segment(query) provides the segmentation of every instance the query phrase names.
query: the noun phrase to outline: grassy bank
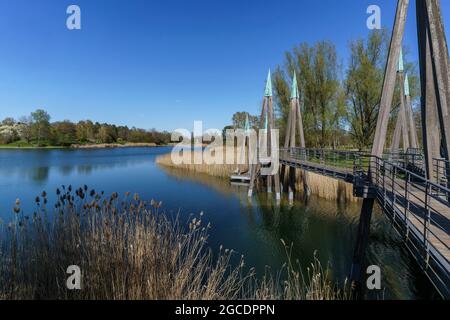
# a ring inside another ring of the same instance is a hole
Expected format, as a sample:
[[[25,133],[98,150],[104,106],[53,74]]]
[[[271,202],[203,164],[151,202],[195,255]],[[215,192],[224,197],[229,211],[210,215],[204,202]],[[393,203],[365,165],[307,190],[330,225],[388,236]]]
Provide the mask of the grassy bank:
[[[14,222],[2,225],[0,253],[0,299],[315,299],[330,299],[347,298],[329,281],[329,271],[322,268],[316,259],[311,265],[309,275],[303,276],[289,258],[284,269],[276,274],[267,273],[263,278],[256,278],[253,269],[246,268],[242,256],[239,263],[230,263],[236,254],[231,250],[220,248],[219,253],[214,255],[208,245],[209,226],[204,226],[202,214],[190,218],[186,224],[175,218],[170,218],[161,212],[161,202],[140,200],[138,194],[131,197],[128,192],[121,200],[116,192],[108,198],[85,187],[73,191],[70,187],[57,191],[59,200],[52,210],[48,205],[46,193],[36,199],[36,213],[29,217],[20,210],[20,200],[16,202]],[[82,290],[68,291],[65,285],[67,277],[66,270],[69,265],[78,265],[82,271]],[[288,256],[290,248],[286,245]]]
[[[305,179],[307,176],[308,186],[311,193],[325,199],[330,200],[357,202],[360,200],[353,196],[353,185],[340,180],[305,171],[300,169],[296,169],[296,190],[298,190],[298,195],[303,197]],[[167,168],[176,168],[182,170],[214,176],[228,179],[230,175],[234,172],[237,166],[224,164],[219,165],[215,164],[211,165],[205,164],[183,164],[179,165],[172,163],[171,154],[160,155],[156,160],[157,164]],[[285,189],[287,189],[287,185],[285,183]]]
[[[36,144],[24,142],[22,141],[18,141],[8,144],[0,144],[0,149],[64,149],[69,147],[61,146],[40,146]]]
[[[155,143],[122,143],[124,144],[117,143],[113,143],[105,144],[107,143],[102,143],[100,144],[73,144],[69,147],[76,149],[92,149],[113,148],[121,148],[142,147],[155,147],[160,146]]]
[[[158,145],[154,143],[110,143],[88,144],[73,144],[69,146],[55,146],[51,145],[45,146],[40,146],[36,144],[21,142],[16,142],[9,144],[0,144],[0,149],[66,149],[70,148],[75,149],[94,149],[117,148],[121,148],[144,147],[152,147],[165,146],[163,145]]]

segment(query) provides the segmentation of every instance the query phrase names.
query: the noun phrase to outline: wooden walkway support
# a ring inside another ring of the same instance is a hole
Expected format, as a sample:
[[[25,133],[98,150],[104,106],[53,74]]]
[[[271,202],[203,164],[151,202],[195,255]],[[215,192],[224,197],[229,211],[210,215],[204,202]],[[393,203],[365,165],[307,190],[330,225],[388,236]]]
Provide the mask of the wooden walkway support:
[[[411,105],[406,103],[405,83],[404,70],[403,54],[401,49],[399,59],[397,75],[400,86],[400,103],[399,110],[392,143],[390,152],[394,154],[400,150],[400,137],[402,137],[402,143],[403,151],[406,152],[410,147],[417,148],[417,144],[413,147],[411,143],[412,133],[415,129],[415,127],[411,127],[410,116],[412,113]],[[411,138],[409,137],[411,132]]]
[[[419,146],[417,130],[415,123],[411,100],[408,74],[404,72],[404,62],[402,50],[400,50],[399,64],[397,72],[400,90],[400,105],[391,147],[391,153],[394,154],[398,153],[400,149],[400,138],[402,138],[403,152],[407,153],[409,149],[417,150]]]
[[[300,104],[300,95],[299,93],[297,79],[295,71],[294,72],[291,89],[290,106],[285,136],[284,147],[287,148],[297,148],[296,142],[297,132],[299,139],[299,147],[303,150],[305,147],[305,142],[301,109]],[[281,171],[281,177],[285,182],[285,177],[286,169],[288,169],[288,198],[291,203],[294,199],[296,171],[295,166],[289,166],[285,164],[281,163],[282,166]],[[304,180],[305,195],[309,195],[308,182],[308,177],[305,171]]]
[[[259,152],[254,152],[254,156],[257,157],[256,161],[252,161],[257,165],[253,165],[250,177],[250,183],[248,193],[249,198],[253,195],[253,191],[256,185],[257,181],[261,176],[261,170],[262,166],[268,166],[273,165],[271,161],[274,150],[272,150],[273,145],[277,145],[278,141],[272,141],[272,137],[273,129],[275,129],[275,122],[273,108],[273,100],[271,76],[270,70],[269,69],[263,101],[260,120],[260,128],[266,127],[265,128],[263,136],[261,136],[261,129],[259,139],[260,141],[264,141],[264,145],[259,147]],[[271,194],[273,185],[275,189],[276,199],[280,201],[281,197],[279,173],[278,170],[272,175],[266,176],[267,190]],[[268,153],[265,155],[261,156],[262,153]],[[268,149],[264,150],[265,146]],[[265,151],[267,152],[260,152]]]
[[[246,115],[243,136],[243,138],[240,145],[237,146],[238,160],[237,168],[234,172],[230,177],[231,182],[235,184],[248,184],[250,181],[250,175],[252,171],[252,159],[251,140],[251,130],[248,115],[247,113]]]

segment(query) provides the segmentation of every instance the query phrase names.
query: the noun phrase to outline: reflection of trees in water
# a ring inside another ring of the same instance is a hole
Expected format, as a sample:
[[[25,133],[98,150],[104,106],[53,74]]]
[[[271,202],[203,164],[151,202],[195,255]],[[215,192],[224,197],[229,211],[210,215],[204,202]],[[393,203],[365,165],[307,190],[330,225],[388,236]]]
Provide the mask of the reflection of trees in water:
[[[69,176],[74,170],[74,166],[68,165],[64,165],[66,166],[60,166],[58,172],[59,170],[59,173],[63,176]]]
[[[34,170],[29,171],[31,180],[35,181],[33,182],[38,182],[40,183],[45,182],[48,180],[49,174],[49,167],[39,167],[37,168],[32,169]]]
[[[88,164],[84,164],[82,165],[78,165],[77,168],[77,173],[79,174],[90,175],[92,173],[94,166]],[[109,168],[111,167],[106,167]],[[95,168],[98,169],[100,168]]]

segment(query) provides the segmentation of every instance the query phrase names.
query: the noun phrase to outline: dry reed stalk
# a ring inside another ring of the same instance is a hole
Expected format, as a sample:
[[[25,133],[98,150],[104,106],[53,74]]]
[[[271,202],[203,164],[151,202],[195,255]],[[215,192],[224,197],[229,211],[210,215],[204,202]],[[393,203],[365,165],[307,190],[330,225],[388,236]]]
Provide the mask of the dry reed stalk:
[[[281,270],[275,277],[269,273],[262,279],[257,279],[253,270],[246,271],[243,259],[237,265],[230,262],[235,253],[221,248],[216,258],[207,244],[209,226],[204,226],[201,214],[191,219],[186,226],[177,218],[171,219],[159,211],[162,204],[153,200],[149,202],[141,200],[137,194],[130,198],[130,193],[126,193],[122,201],[115,192],[109,198],[86,187],[77,189],[74,194],[70,186],[57,191],[58,199],[54,209],[47,208],[47,197],[45,193],[36,199],[36,213],[29,218],[17,207],[15,219],[10,224],[1,226],[0,253],[0,299],[204,299],[336,299],[346,297],[333,287],[325,272],[317,267],[310,272],[309,280],[300,275],[289,260],[283,275]],[[82,271],[82,290],[71,291],[66,289],[65,282],[67,278],[66,269],[70,265],[78,265]]]
[[[328,200],[336,200],[346,202],[359,202],[358,198],[353,196],[353,185],[340,180],[314,173],[308,171],[309,181],[309,187],[312,194]],[[236,165],[218,164],[209,165],[204,163],[200,164],[185,164],[177,165],[172,162],[170,153],[157,157],[156,162],[163,167],[172,168],[193,172],[206,174],[217,177],[224,178],[229,178],[236,168]],[[300,169],[296,169],[296,189],[301,196],[303,195],[304,185],[304,171]],[[235,149],[235,158],[237,153]],[[287,183],[285,183],[286,189],[287,187]]]

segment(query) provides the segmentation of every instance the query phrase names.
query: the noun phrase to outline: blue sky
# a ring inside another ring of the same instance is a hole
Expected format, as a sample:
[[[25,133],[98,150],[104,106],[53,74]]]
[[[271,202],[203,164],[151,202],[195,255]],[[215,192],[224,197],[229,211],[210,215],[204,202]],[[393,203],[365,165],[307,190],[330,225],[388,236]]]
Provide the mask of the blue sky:
[[[336,44],[339,57],[345,65],[348,58],[348,42],[366,36],[369,31],[366,27],[366,9],[371,4],[378,4],[382,10],[382,25],[391,29],[395,12],[396,0],[272,0],[54,0],[0,0],[0,117],[26,115],[37,108],[45,108],[52,116],[52,120],[69,119],[75,121],[84,119],[140,127],[172,130],[176,128],[191,128],[194,120],[203,120],[205,128],[221,128],[227,124],[235,111],[258,112],[267,70],[283,63],[285,51],[302,42],[330,40]],[[410,50],[409,60],[417,60],[414,2],[413,0],[404,41]],[[66,8],[71,4],[79,5],[82,11],[82,30],[69,31],[66,27]],[[442,0],[442,7],[447,33],[450,34],[450,1]]]

